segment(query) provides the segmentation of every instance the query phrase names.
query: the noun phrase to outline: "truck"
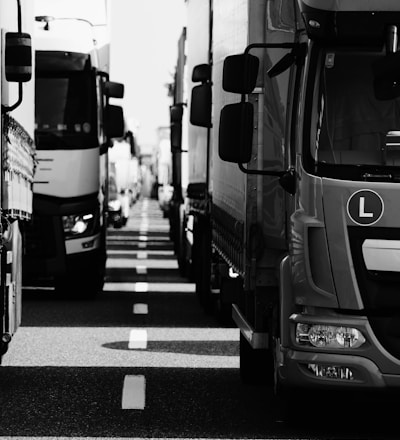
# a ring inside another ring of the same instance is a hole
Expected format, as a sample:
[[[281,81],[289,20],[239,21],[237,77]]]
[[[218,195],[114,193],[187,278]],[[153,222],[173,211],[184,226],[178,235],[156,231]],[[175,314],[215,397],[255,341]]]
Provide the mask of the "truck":
[[[103,289],[107,255],[106,243],[108,194],[108,154],[113,138],[123,137],[125,128],[122,107],[110,103],[110,98],[122,98],[124,90],[123,84],[110,81],[109,74],[110,41],[94,35],[94,27],[90,21],[78,17],[64,18],[42,15],[37,17],[34,37],[36,82],[35,93],[35,134],[38,166],[33,186],[33,217],[27,233],[24,279],[25,286],[52,288],[62,295],[92,298]]]
[[[0,212],[1,216],[0,229],[0,337],[0,363],[21,322],[22,300],[22,262],[25,240],[25,230],[32,217],[32,184],[36,167],[34,133],[34,74],[32,66],[32,36],[34,25],[34,12],[32,3],[28,0],[3,0],[0,5],[1,53],[0,72],[1,102],[1,135],[0,144],[2,163],[0,178]]]
[[[109,184],[108,221],[109,225],[119,228],[126,225],[128,220],[131,206],[136,202],[140,195],[140,165],[138,149],[133,133],[128,130],[123,139],[115,139],[109,154]]]
[[[170,229],[169,234],[171,240],[174,246],[174,252],[176,256],[180,273],[182,276],[186,276],[193,282],[193,274],[191,256],[191,247],[192,242],[187,242],[187,213],[188,207],[185,203],[189,177],[188,168],[189,164],[188,145],[189,123],[187,105],[189,85],[187,79],[188,70],[187,61],[187,45],[186,26],[184,26],[178,41],[177,50],[177,58],[173,80],[169,88],[169,95],[172,101],[170,107],[170,129],[169,150],[171,166],[171,172],[172,194],[168,208],[169,215],[168,216]],[[197,41],[202,41],[202,39],[197,39]],[[190,129],[194,129],[193,125]]]
[[[173,195],[172,174],[172,160],[170,143],[169,138],[170,127],[158,127],[158,141],[154,153],[154,171],[157,189],[157,195],[158,203],[164,218],[168,218],[169,214],[170,203]]]
[[[194,267],[196,289],[202,304],[220,304],[219,310],[230,310],[232,320],[240,330],[240,376],[245,383],[266,380],[275,396],[286,396],[297,387],[318,390],[388,390],[400,387],[400,346],[398,337],[400,302],[398,291],[400,276],[400,225],[397,213],[400,197],[400,129],[399,96],[400,55],[398,43],[400,4],[389,0],[352,1],[290,0],[212,0],[203,3],[188,0],[186,64],[188,68],[188,131],[189,182],[185,200],[186,225],[185,229],[186,262]],[[182,113],[173,107],[171,113],[179,123]]]

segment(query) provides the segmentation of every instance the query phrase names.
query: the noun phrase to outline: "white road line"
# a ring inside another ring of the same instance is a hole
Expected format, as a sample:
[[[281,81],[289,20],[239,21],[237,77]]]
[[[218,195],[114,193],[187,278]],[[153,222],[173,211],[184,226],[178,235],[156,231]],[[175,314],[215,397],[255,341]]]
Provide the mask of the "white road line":
[[[141,266],[137,266],[136,269],[137,274],[147,274],[147,266],[145,266],[139,265]]]
[[[136,314],[140,314],[145,315],[143,314],[148,314],[148,304],[142,303],[135,303],[133,307],[133,313]]]
[[[137,292],[148,292],[149,290],[149,286],[147,282],[136,282],[134,286],[134,291]]]
[[[139,237],[139,241],[148,241],[148,236],[146,235],[140,235]]]
[[[127,375],[124,379],[123,389],[122,396],[122,409],[136,409],[143,410],[145,407],[145,395],[146,381],[144,375]]]
[[[147,254],[148,256],[147,252],[143,251],[139,251],[137,254],[137,259],[147,259]]]
[[[195,283],[169,283],[161,282],[159,283],[148,283],[148,292],[167,293],[174,292],[176,293],[181,292],[185,292],[195,293]],[[127,294],[135,292],[135,287],[137,283],[122,283],[106,282],[103,291],[106,292],[126,292]]]
[[[134,329],[130,331],[129,338],[128,348],[131,349],[146,349],[147,347],[147,341],[148,337],[147,334],[147,330],[138,329]]]
[[[145,249],[147,247],[147,243],[143,242],[139,242],[138,244],[138,248],[141,249]]]

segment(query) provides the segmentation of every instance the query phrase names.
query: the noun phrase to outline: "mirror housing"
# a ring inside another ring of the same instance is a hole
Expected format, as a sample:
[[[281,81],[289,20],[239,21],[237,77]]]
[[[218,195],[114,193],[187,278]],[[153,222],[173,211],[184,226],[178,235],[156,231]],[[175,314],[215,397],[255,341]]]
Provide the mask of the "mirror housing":
[[[106,81],[104,84],[104,92],[105,96],[113,98],[123,98],[124,96],[124,84],[110,81]]]
[[[192,73],[192,82],[200,82],[205,83],[203,82],[211,81],[211,66],[208,64],[201,64],[194,67]]]
[[[170,129],[171,153],[178,153],[182,151],[182,124],[180,123],[172,123]]]
[[[177,104],[170,107],[170,131],[171,153],[177,153],[181,152],[182,148],[182,128],[183,108],[183,104]]]
[[[197,126],[210,128],[212,127],[211,114],[211,83],[205,83],[200,85],[193,87],[191,95],[190,120],[191,124]]]
[[[182,122],[183,114],[183,104],[178,104],[170,107],[170,120],[171,124],[176,123],[180,123]]]
[[[104,119],[104,131],[107,138],[119,138],[124,136],[125,126],[123,111],[122,107],[108,104],[105,108]]]
[[[232,55],[225,58],[223,68],[223,75],[222,84],[223,90],[233,93],[246,94],[251,93],[255,87],[257,79],[259,66],[259,58],[248,53],[243,53],[245,54]]]
[[[30,81],[32,76],[32,52],[31,37],[28,33],[14,32],[7,32],[5,35],[5,77],[8,82],[16,82],[21,83]]]
[[[219,155],[222,160],[235,163],[248,163],[251,159],[253,135],[253,122],[254,112],[253,105],[248,102],[241,102],[239,103],[226,105],[221,111],[220,117],[219,136]]]

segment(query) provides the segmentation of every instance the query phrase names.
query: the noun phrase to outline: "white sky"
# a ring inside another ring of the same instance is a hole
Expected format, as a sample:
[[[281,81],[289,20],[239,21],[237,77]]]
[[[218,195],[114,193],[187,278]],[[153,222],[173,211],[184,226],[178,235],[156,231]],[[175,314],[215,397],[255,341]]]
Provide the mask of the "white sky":
[[[111,80],[125,83],[124,111],[129,124],[135,120],[139,127],[137,135],[139,143],[142,147],[157,142],[157,127],[169,125],[169,107],[171,100],[167,95],[165,84],[172,81],[176,63],[178,40],[184,25],[185,0],[110,0],[111,12]]]
[[[133,130],[138,126],[137,137],[140,146],[147,150],[157,143],[157,127],[169,125],[169,107],[171,100],[167,95],[165,84],[172,81],[176,62],[178,40],[185,22],[185,0],[104,0],[35,0],[36,15],[77,16],[87,19],[96,24],[104,23],[105,10],[104,6],[107,1],[110,19],[111,53],[110,80],[125,83],[125,98],[120,102],[124,109],[125,117]]]

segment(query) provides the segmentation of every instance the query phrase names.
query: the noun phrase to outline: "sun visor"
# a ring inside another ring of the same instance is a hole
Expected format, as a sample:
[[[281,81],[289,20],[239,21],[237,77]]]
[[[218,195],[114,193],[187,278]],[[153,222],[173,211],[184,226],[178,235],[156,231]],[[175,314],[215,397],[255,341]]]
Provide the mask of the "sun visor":
[[[299,7],[301,11],[308,35],[311,39],[345,45],[358,44],[374,45],[379,46],[384,45],[387,26],[396,25],[400,26],[400,0],[298,0]]]

